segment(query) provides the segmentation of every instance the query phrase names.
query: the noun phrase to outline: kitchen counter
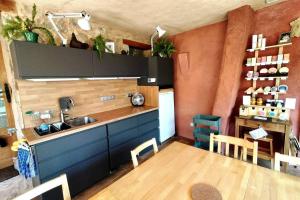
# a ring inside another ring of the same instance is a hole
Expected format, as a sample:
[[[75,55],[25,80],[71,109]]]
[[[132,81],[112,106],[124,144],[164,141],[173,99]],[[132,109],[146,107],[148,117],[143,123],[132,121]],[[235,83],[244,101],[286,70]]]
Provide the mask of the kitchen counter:
[[[117,121],[131,117],[141,114],[153,111],[158,109],[157,107],[153,107],[147,106],[138,107],[128,106],[130,107],[126,107],[118,109],[92,114],[87,116],[94,118],[98,121],[86,125],[75,127],[73,127],[70,129],[47,135],[43,136],[39,136],[34,130],[33,128],[29,128],[21,130],[23,131],[24,136],[28,141],[29,145],[33,145],[44,142],[62,137],[76,133],[82,131],[100,126]]]

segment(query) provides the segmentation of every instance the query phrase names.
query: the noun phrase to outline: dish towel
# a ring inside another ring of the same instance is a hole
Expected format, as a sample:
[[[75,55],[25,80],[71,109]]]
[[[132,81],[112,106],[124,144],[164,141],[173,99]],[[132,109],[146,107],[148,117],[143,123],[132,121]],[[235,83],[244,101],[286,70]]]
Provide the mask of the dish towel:
[[[19,173],[24,176],[25,176],[26,179],[29,178],[35,177],[37,174],[37,170],[33,154],[30,147],[27,143],[23,142],[19,144],[18,149],[18,155]]]

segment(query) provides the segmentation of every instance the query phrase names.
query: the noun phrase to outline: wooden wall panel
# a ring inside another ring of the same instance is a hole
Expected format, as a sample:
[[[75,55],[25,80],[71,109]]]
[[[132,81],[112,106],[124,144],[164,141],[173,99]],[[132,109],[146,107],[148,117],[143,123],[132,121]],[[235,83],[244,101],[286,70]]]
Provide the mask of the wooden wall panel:
[[[147,106],[151,106],[158,107],[159,105],[159,87],[157,86],[138,86],[138,91],[144,95],[145,99],[145,105]]]
[[[41,123],[41,121],[32,119],[32,117],[25,115],[25,112],[31,110],[41,112],[46,110],[50,110],[54,111],[54,117],[52,121],[58,121],[60,120],[59,116],[60,112],[58,101],[59,97],[68,96],[72,97],[75,103],[75,105],[69,113],[74,117],[96,113],[128,106],[131,105],[128,93],[137,92],[137,84],[136,80],[97,80],[91,81],[87,80],[54,82],[35,82],[23,80],[18,80],[17,83],[20,96],[20,100],[21,108],[24,120],[24,125],[26,128],[35,126]],[[100,101],[100,96],[107,96],[116,95],[114,100],[104,102]]]

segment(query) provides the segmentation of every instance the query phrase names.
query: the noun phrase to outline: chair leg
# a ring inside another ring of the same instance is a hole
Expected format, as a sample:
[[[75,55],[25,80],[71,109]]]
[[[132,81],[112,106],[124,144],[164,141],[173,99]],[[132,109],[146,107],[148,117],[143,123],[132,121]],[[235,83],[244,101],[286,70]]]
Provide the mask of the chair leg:
[[[274,158],[272,158],[271,161],[271,169],[274,169]]]

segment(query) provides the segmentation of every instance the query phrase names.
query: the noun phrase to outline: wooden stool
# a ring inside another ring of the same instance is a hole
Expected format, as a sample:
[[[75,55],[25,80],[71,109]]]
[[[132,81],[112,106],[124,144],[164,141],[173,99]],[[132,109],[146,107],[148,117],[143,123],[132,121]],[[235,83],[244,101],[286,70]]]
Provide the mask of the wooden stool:
[[[274,159],[273,142],[273,137],[270,135],[267,136],[269,137],[257,139],[256,141],[260,141],[265,143],[269,143],[269,148],[259,147],[258,148],[258,158],[265,160],[270,160],[271,162],[271,167],[273,170],[274,164]],[[245,133],[244,135],[244,139],[250,141],[254,141],[254,139],[249,134]],[[252,156],[253,154],[253,153],[250,149],[247,153],[247,154]]]

